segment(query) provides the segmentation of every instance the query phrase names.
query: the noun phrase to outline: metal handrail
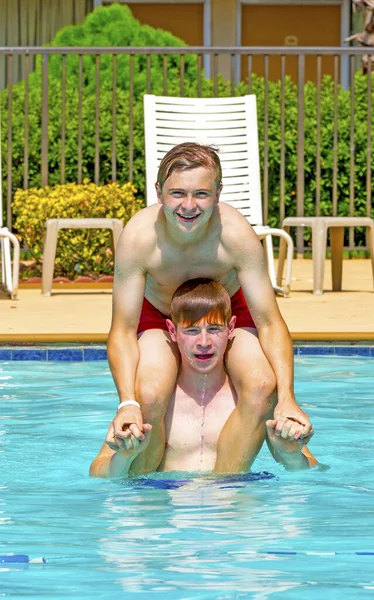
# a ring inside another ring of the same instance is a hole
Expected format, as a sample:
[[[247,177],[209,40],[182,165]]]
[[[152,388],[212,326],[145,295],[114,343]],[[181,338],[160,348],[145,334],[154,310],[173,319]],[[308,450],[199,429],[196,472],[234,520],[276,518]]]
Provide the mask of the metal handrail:
[[[100,46],[96,47],[30,46],[21,47],[15,46],[10,46],[6,47],[0,47],[0,54],[27,54],[31,55],[42,54],[113,54],[199,54],[208,55],[216,53],[224,55],[236,54],[243,55],[249,54],[260,55],[296,55],[300,54],[309,55],[315,55],[322,54],[327,55],[360,56],[364,54],[374,55],[374,48],[368,47],[321,46],[273,46],[269,47],[261,46],[194,46],[142,47],[129,46],[123,47],[108,47]]]

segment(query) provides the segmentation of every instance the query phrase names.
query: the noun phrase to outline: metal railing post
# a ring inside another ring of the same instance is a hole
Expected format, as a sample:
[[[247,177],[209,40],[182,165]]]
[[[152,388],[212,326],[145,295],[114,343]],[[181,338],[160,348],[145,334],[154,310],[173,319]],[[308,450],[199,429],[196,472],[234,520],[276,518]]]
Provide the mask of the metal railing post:
[[[41,118],[42,126],[42,134],[41,163],[41,183],[43,187],[48,185],[48,128],[49,112],[48,89],[48,54],[42,54],[42,114]]]
[[[305,73],[305,55],[301,53],[298,57],[298,133],[297,156],[297,193],[296,212],[297,216],[304,216],[304,153],[305,133],[304,110],[304,95]],[[296,250],[298,256],[302,256],[304,248],[303,229],[299,227],[297,228],[296,241]]]
[[[10,54],[7,61],[8,97],[8,151],[7,186],[7,226],[10,232],[12,229],[12,208],[11,204],[12,198],[12,138],[13,134],[12,125],[12,115],[13,87],[13,56]]]

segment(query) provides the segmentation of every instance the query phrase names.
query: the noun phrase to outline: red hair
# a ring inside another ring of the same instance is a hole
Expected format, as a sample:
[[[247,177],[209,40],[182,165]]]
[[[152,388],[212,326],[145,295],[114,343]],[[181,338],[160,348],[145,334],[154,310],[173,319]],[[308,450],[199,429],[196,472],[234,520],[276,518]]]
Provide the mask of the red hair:
[[[171,319],[174,325],[182,324],[187,327],[197,324],[205,318],[209,323],[216,324],[228,325],[232,317],[231,308],[231,303],[229,295],[225,288],[219,283],[213,280],[206,278],[195,278],[187,281],[180,285],[174,293],[171,302]]]

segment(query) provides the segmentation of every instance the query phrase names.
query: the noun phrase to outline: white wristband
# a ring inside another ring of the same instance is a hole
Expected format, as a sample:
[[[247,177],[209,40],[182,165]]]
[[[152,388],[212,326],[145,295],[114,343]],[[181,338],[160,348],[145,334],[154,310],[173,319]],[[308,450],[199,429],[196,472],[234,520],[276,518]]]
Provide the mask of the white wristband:
[[[139,409],[141,408],[139,403],[137,401],[133,400],[126,400],[128,401],[121,402],[118,407],[117,410],[117,412],[123,407],[130,405],[132,405],[138,407]]]

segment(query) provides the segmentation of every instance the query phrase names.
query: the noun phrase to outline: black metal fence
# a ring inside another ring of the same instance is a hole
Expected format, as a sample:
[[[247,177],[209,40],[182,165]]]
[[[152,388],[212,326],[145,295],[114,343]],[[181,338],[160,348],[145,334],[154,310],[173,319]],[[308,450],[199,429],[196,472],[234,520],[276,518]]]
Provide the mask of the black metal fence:
[[[40,101],[39,119],[41,147],[37,148],[40,186],[50,184],[51,107],[55,100],[50,81],[50,65],[53,57],[59,56],[61,123],[58,142],[60,146],[58,165],[60,183],[72,180],[71,170],[67,175],[67,129],[69,117],[66,103],[68,88],[72,84],[67,71],[73,54],[76,64],[77,125],[76,134],[76,182],[80,183],[87,174],[84,170],[84,105],[86,84],[85,57],[89,55],[94,62],[90,83],[94,101],[94,137],[91,179],[99,184],[104,176],[113,181],[118,180],[119,164],[118,109],[119,79],[123,74],[122,58],[126,56],[127,148],[125,178],[131,182],[134,177],[134,141],[142,127],[142,113],[133,109],[143,93],[154,93],[155,81],[158,92],[165,95],[210,95],[254,93],[254,73],[261,77],[261,97],[257,100],[261,114],[260,125],[263,205],[264,219],[274,218],[274,189],[276,189],[276,220],[280,223],[285,216],[310,214],[312,202],[314,215],[327,214],[322,198],[330,197],[329,214],[372,215],[372,183],[373,163],[372,146],[374,49],[331,47],[191,47],[103,48],[54,47],[0,48],[0,57],[7,74],[7,88],[2,94],[3,133],[7,145],[3,173],[8,228],[12,230],[12,197],[16,187],[28,188],[30,184],[30,155],[37,151],[30,143],[30,132],[35,123],[30,121],[30,78],[34,68],[39,69]],[[100,117],[102,87],[101,74],[104,62],[106,68],[110,60],[111,113],[110,174],[103,175],[102,168]],[[290,118],[287,105],[291,80],[296,88],[295,147],[294,202],[291,206],[287,189],[287,160],[289,155],[287,125]],[[305,136],[308,122],[307,95],[311,80],[314,92],[315,118],[313,149],[315,156],[312,179],[310,183],[310,165],[305,163],[306,145],[312,142]],[[15,126],[19,104],[15,105],[16,72],[22,74],[23,87],[22,166],[16,144],[20,133]],[[278,97],[279,142],[277,146],[276,173],[271,158],[274,153],[274,141],[270,136],[270,125],[274,117],[270,94],[275,79],[279,93]],[[355,75],[360,68],[360,57],[369,54],[369,63],[364,92],[361,83],[355,84]],[[326,88],[330,96],[332,109],[328,116],[328,135],[323,129],[323,110]],[[342,125],[348,150],[342,163],[339,153]],[[349,102],[348,117],[340,123],[339,102]],[[326,159],[331,166],[328,186],[321,175]],[[346,242],[346,248],[354,249],[357,245],[352,229]],[[302,253],[305,246],[302,231],[297,237],[297,250]],[[323,147],[325,135],[331,136],[328,158]],[[358,87],[365,106],[358,109],[356,99]],[[194,86],[187,78],[193,63],[195,67]],[[143,89],[139,89],[137,70],[141,64]],[[324,88],[323,75],[330,75],[328,87]],[[357,126],[360,131],[360,147],[356,147]],[[340,181],[340,169],[343,163],[346,175]],[[305,181],[308,180],[308,200],[305,193]],[[358,179],[362,187],[357,201]],[[172,73],[174,80],[171,92],[169,82]],[[345,199],[344,209],[339,201],[342,195]],[[342,89],[346,92],[343,101],[339,95]],[[153,69],[157,59],[158,70]]]

